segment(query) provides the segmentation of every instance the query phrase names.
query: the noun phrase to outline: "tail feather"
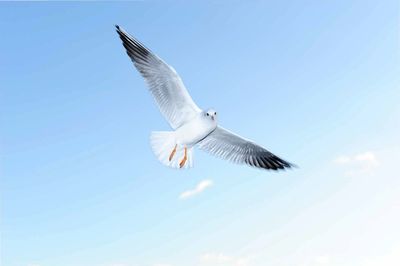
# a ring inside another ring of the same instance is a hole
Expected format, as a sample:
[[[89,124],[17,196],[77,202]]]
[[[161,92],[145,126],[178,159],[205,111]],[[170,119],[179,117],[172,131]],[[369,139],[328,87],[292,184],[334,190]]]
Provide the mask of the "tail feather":
[[[160,162],[167,166],[174,168],[180,168],[180,163],[184,156],[184,146],[178,145],[175,136],[175,132],[171,131],[155,131],[151,132],[150,139],[151,148],[156,156]],[[193,152],[192,148],[187,148],[187,160],[183,168],[188,168],[193,167]],[[177,146],[176,152],[170,162],[169,157],[174,148],[176,144]]]

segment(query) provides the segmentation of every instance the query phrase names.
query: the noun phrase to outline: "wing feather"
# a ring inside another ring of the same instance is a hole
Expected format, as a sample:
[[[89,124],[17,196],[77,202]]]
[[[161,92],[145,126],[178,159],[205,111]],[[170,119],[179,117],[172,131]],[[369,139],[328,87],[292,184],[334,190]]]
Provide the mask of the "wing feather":
[[[186,89],[181,79],[174,69],[153,53],[142,44],[118,26],[116,26],[116,30],[119,36],[122,41],[128,55],[131,59],[137,69],[145,79],[160,111],[174,130],[186,122],[191,120],[195,115],[201,112],[200,108],[196,105]]]
[[[243,138],[223,128],[218,126],[215,130],[199,143],[198,142],[199,148],[204,150],[215,156],[228,160],[235,163],[245,164],[259,168],[275,170],[290,168],[294,166],[294,165],[282,159],[260,146],[249,140]]]

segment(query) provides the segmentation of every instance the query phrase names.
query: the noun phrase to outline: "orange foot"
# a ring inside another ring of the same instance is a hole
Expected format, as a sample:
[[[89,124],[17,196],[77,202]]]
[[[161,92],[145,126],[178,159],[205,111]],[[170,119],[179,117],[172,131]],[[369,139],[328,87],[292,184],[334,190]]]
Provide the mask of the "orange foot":
[[[169,157],[169,161],[171,161],[173,158],[176,152],[177,146],[176,144],[175,146],[171,153]]]
[[[187,158],[187,147],[185,147],[184,150],[184,156],[180,163],[180,168],[181,168],[185,165]]]

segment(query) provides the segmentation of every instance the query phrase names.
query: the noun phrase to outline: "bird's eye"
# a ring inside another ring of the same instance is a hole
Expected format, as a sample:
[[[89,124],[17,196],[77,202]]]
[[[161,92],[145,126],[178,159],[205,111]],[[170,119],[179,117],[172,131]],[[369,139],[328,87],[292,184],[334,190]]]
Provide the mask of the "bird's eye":
[[[209,116],[209,113],[205,114],[208,116]]]
[[[218,113],[214,112],[214,116],[215,115]]]

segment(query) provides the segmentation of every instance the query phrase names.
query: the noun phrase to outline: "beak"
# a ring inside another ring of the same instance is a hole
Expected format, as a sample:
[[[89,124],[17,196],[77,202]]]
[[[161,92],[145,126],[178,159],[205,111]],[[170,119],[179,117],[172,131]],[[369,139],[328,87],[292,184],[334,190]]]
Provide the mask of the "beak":
[[[213,117],[212,115],[211,117],[214,122],[215,118],[214,115]]]

